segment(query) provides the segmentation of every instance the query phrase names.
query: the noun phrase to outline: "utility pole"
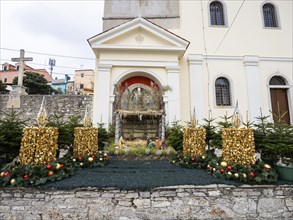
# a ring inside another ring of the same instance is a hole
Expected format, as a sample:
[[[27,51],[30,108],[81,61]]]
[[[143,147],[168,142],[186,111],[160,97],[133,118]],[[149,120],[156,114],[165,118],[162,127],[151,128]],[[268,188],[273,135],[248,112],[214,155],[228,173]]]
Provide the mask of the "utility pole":
[[[56,60],[54,59],[49,58],[50,72],[51,77],[52,75],[53,68],[56,64]]]

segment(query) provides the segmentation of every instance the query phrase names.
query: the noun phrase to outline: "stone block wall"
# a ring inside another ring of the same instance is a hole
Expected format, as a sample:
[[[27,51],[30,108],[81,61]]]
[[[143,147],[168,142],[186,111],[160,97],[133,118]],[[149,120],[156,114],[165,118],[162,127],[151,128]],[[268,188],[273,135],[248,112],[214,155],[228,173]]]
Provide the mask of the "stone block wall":
[[[0,190],[0,219],[25,219],[29,220],[38,219],[94,219],[166,219],[170,220],[175,219],[293,219],[293,196],[292,185],[276,186],[250,186],[250,185],[238,187],[225,185],[211,185],[207,186],[184,186],[159,188],[148,190],[128,190],[106,189],[77,189],[65,191],[49,189],[49,190],[26,188],[17,189],[9,188]]]
[[[90,114],[92,114],[92,106],[93,96],[71,95],[29,95],[25,96],[21,96],[21,105],[20,109],[13,109],[18,112],[23,112],[19,115],[23,119],[28,120],[28,125],[34,125],[36,122],[36,118],[40,108],[44,96],[45,97],[46,103],[46,109],[48,114],[51,115],[55,114],[60,115],[64,115],[66,120],[70,116],[75,115],[79,115],[83,118],[86,106],[87,106]],[[7,108],[7,102],[9,98],[9,95],[0,95],[0,109],[6,113],[12,110]],[[0,119],[3,119],[6,115],[0,111]]]

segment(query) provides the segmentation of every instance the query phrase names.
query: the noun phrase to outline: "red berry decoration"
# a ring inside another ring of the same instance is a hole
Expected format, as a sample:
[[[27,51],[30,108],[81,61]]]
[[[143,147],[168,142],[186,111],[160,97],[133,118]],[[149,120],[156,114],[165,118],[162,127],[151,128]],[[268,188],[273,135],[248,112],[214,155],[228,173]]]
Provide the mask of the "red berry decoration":
[[[26,174],[22,177],[25,179],[28,179],[29,177],[30,176]]]
[[[80,155],[78,158],[79,161],[82,161],[82,157]]]
[[[94,155],[91,156],[94,160],[95,156]]]
[[[47,164],[49,165],[46,165],[46,169],[48,170],[52,169],[52,165],[51,164]]]
[[[62,163],[60,163],[60,167],[63,168],[65,165]]]
[[[233,169],[232,166],[227,166],[228,171],[229,170],[232,170]]]
[[[250,176],[255,177],[255,174],[252,170],[250,173]]]
[[[193,161],[195,161],[195,158],[193,157],[190,159]]]
[[[182,160],[179,156],[178,160],[181,161]]]
[[[220,171],[222,173],[226,172],[225,171],[224,168],[221,168]]]

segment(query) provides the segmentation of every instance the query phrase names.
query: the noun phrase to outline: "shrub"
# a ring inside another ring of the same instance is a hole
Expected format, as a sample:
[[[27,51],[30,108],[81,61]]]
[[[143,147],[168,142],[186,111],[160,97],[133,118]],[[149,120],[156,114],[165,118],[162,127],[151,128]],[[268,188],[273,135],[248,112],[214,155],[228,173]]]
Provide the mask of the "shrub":
[[[76,115],[70,116],[68,121],[65,121],[64,116],[65,115],[60,115],[54,114],[49,117],[49,121],[48,126],[51,126],[59,128],[58,129],[59,134],[58,139],[58,144],[59,148],[64,148],[68,146],[72,146],[74,141],[74,128],[77,127],[82,127],[84,126],[80,123],[81,117],[82,116]]]
[[[104,149],[105,145],[105,143],[108,143],[109,139],[109,135],[107,131],[104,127],[104,124],[103,123],[99,123],[98,126],[98,143],[99,149]]]
[[[167,127],[166,131],[166,135],[167,145],[173,147],[176,151],[181,150],[183,150],[183,132],[182,130],[183,128],[184,127],[179,124],[179,121],[174,121],[171,127]]]
[[[14,109],[11,109],[11,111],[7,113],[2,111],[2,113],[4,113],[6,117],[4,119],[0,120],[0,154],[2,158],[2,160],[6,162],[10,161],[17,156],[18,156],[23,132],[23,128],[25,127],[26,121],[21,119],[20,120],[20,116],[21,112],[17,113]]]
[[[273,164],[280,160],[280,159],[287,163],[293,161],[293,126],[285,123],[281,121],[276,123],[267,122],[267,118],[270,116],[262,116],[257,118],[259,122],[254,126],[256,127],[255,132],[255,140],[256,148],[261,151],[261,156],[262,160],[268,163]],[[288,157],[288,161],[283,160]]]

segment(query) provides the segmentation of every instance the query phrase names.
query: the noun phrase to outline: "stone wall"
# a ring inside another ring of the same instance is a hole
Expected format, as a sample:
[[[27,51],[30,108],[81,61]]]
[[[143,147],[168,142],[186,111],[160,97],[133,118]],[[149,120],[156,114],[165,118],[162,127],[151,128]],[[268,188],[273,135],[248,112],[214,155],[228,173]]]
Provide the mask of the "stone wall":
[[[210,185],[208,186],[191,186],[167,187],[141,191],[134,190],[98,189],[91,188],[87,189],[78,189],[67,191],[35,189],[30,188],[20,189],[7,188],[0,191],[0,219],[26,219],[30,220],[37,219],[128,219],[237,219],[293,219],[293,197],[292,186],[243,186],[239,187],[223,185]]]
[[[45,96],[47,114],[51,115],[56,114],[65,116],[65,121],[70,116],[75,115],[79,115],[83,118],[86,106],[87,106],[91,115],[92,113],[92,102],[93,98],[92,96],[72,95],[28,95],[26,96],[21,96],[21,105],[20,109],[13,109],[19,112],[23,112],[19,115],[23,119],[28,120],[28,125],[32,125],[36,122],[36,118],[38,113],[44,96]],[[0,109],[6,113],[12,110],[7,108],[7,102],[9,98],[9,95],[0,95]],[[6,115],[2,112],[0,112],[0,119],[3,119]]]

